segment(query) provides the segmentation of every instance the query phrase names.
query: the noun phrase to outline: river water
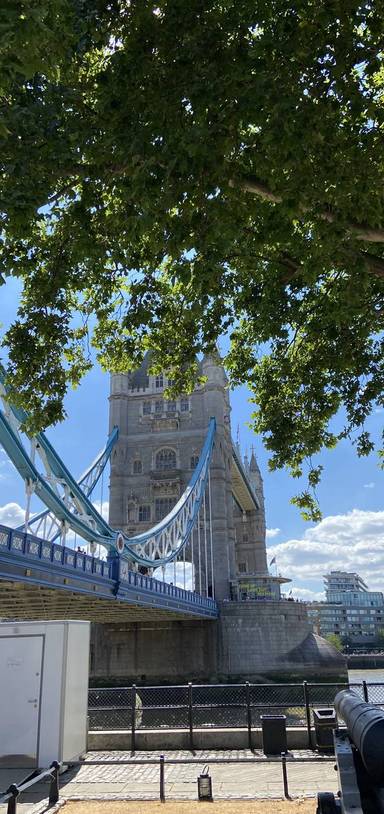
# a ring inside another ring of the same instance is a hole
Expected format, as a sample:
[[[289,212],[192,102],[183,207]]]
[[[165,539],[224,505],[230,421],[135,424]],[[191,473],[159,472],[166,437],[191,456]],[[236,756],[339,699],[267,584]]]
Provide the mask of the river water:
[[[351,683],[358,683],[364,680],[368,683],[384,683],[384,668],[378,668],[376,669],[351,669],[348,671],[349,679]]]

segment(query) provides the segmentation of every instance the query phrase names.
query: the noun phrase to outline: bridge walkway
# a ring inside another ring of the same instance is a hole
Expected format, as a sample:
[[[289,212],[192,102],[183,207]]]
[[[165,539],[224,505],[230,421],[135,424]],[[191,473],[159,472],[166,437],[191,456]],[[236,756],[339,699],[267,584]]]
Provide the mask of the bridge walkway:
[[[102,622],[130,621],[196,618],[216,619],[218,615],[218,605],[213,599],[131,570],[127,559],[117,554],[103,560],[51,541],[47,541],[5,526],[0,526],[0,617],[15,619],[85,619]]]

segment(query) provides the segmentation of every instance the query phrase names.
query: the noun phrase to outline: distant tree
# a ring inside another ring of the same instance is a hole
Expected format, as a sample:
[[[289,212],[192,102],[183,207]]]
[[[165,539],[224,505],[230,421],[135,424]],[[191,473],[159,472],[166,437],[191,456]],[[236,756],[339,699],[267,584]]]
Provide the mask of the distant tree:
[[[336,633],[330,633],[325,636],[325,639],[336,649],[341,652],[343,651],[344,647],[344,645],[342,639],[340,635]]]
[[[310,460],[322,447],[332,448],[340,438],[351,437],[359,454],[368,454],[374,447],[364,424],[375,404],[383,404],[384,164],[382,138],[384,122],[383,14],[380,4],[343,0],[327,3],[248,0],[140,0],[6,0],[0,11],[0,156],[1,276],[19,276],[24,288],[18,316],[4,338],[9,355],[9,380],[16,403],[31,410],[34,429],[62,419],[66,387],[77,384],[91,364],[90,340],[104,368],[123,371],[136,366],[147,348],[153,349],[153,369],[167,368],[178,392],[192,387],[196,374],[196,353],[212,350],[219,335],[229,332],[232,344],[226,362],[233,382],[249,383],[256,405],[253,427],[264,435],[273,468],[286,466],[295,477],[309,464],[309,486],[315,488],[322,470]],[[320,515],[310,488],[296,498],[296,503],[314,519]],[[328,423],[341,407],[346,425],[336,434]]]

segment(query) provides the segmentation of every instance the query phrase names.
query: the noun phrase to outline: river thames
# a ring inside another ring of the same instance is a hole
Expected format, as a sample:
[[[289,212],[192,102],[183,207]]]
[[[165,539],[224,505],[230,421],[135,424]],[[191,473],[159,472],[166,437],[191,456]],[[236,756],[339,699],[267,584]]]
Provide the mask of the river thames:
[[[348,670],[349,679],[351,683],[358,683],[364,680],[368,683],[384,683],[384,668],[378,668],[376,669],[352,669]]]

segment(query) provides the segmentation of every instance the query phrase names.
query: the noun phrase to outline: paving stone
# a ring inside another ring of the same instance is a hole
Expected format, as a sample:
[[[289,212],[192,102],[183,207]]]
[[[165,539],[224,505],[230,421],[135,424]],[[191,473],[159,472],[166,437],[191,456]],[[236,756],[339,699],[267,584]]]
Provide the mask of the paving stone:
[[[283,798],[282,770],[279,762],[266,759],[259,751],[256,756],[260,759],[255,763],[255,757],[249,750],[215,751],[197,751],[194,758],[201,762],[182,764],[169,764],[167,760],[191,760],[192,754],[187,751],[172,751],[165,754],[165,793],[167,799],[197,800],[197,776],[201,773],[204,764],[208,765],[212,779],[214,798],[219,799],[244,799]],[[131,760],[130,752],[88,752],[82,765],[71,768],[60,777],[60,795],[62,799],[128,799],[132,800],[159,799],[159,762],[160,752],[137,752],[131,765],[121,764],[123,760]],[[337,776],[333,768],[334,762],[321,755],[316,763],[308,761],[314,753],[301,751],[290,753],[287,763],[288,783],[291,796],[316,796],[318,790],[337,791]],[[18,806],[19,814],[25,814],[32,804],[47,797],[47,784],[41,783],[32,791],[25,793]],[[26,773],[10,771],[0,775],[5,789],[12,781],[22,779]],[[245,762],[220,764],[212,763],[213,758],[228,758],[241,759]],[[119,761],[109,765],[95,766],[86,764],[93,760]],[[140,760],[156,760],[155,764],[140,765]],[[7,807],[1,806],[0,814],[5,814]]]

